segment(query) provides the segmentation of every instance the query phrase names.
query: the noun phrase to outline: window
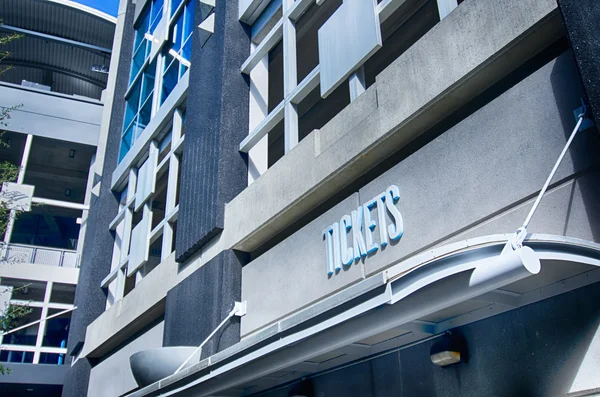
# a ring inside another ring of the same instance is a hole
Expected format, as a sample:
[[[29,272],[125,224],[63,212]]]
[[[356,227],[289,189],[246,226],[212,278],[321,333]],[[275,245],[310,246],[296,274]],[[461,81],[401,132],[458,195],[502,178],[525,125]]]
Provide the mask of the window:
[[[0,337],[0,344],[4,347],[0,353],[0,361],[2,362],[63,365],[67,351],[68,332],[72,313],[75,285],[51,282],[43,283],[37,281],[2,278],[0,282],[0,289],[7,288],[12,290],[9,305],[22,305],[28,308],[28,313],[15,321],[13,330],[9,333]]]
[[[152,0],[145,8],[136,25],[133,56],[130,74],[130,83],[126,97],[126,106],[119,155],[119,162],[125,157],[141,134],[147,126],[158,109],[169,96],[190,66],[192,43],[192,35],[194,28],[195,1],[189,0],[169,0],[165,8],[165,0]],[[156,29],[161,23],[165,23],[164,29]],[[163,13],[168,13],[169,18],[163,18]],[[157,88],[159,92],[155,92],[155,83]]]
[[[177,109],[174,114],[172,123],[158,134],[149,146],[146,159],[137,164],[137,168],[131,168],[127,184],[117,197],[119,201],[119,212],[113,220],[110,227],[114,234],[114,240],[111,271],[100,286],[108,289],[107,298],[107,308],[121,299],[134,289],[139,282],[174,251],[174,243],[178,213],[178,187],[180,180],[180,164],[184,141],[183,132],[184,110]]]
[[[178,10],[178,9],[181,5],[183,2],[183,0],[171,0],[171,10],[170,17],[173,17]]]
[[[50,302],[54,303],[69,304],[74,304],[76,286],[72,284],[66,284],[54,282],[52,286]]]
[[[272,1],[252,23],[252,51],[241,67],[242,72],[250,77],[249,135],[240,145],[240,150],[248,154],[248,184],[252,183],[303,139],[316,129],[320,129],[375,82],[375,77],[439,22],[442,11],[439,5],[451,2],[431,0],[408,2],[401,7],[394,1],[377,1],[378,22],[383,46],[372,50],[359,65],[346,65],[352,69],[353,77],[347,78],[335,88],[331,86],[327,93],[321,94],[321,71],[319,47],[319,31],[335,16],[342,7],[350,7],[350,3],[364,5],[369,2],[345,2],[341,0],[328,0],[319,5],[310,1],[283,0],[277,3]],[[361,26],[360,21],[347,21],[349,30],[352,26]],[[243,22],[251,22],[246,16],[242,16]],[[367,15],[353,14],[366,19]],[[353,46],[352,41],[343,45]],[[342,71],[345,66],[337,66]]]
[[[3,350],[0,353],[0,362],[17,363],[33,363],[34,352],[13,351]]]
[[[131,148],[133,144],[150,121],[152,114],[152,108],[156,67],[156,61],[155,61],[145,69],[142,76],[135,82],[129,93],[126,103],[126,111],[124,125],[124,130],[121,139],[121,145],[119,159],[120,161]]]
[[[134,79],[142,68],[150,53],[152,39],[151,41],[152,35],[161,20],[164,0],[152,0],[143,12],[136,27],[133,58],[130,75],[130,84]]]
[[[68,332],[71,319],[71,312],[60,314],[65,310],[57,309],[48,309],[48,315],[49,319],[46,320],[45,329],[42,341],[42,346],[47,347],[51,347],[66,348],[67,346]]]
[[[35,346],[37,341],[39,326],[39,322],[29,326],[15,331],[3,337],[2,344],[7,345]],[[14,329],[21,327],[41,319],[42,309],[38,307],[33,307],[28,314],[16,320],[14,325]]]
[[[165,101],[174,88],[190,66],[192,43],[191,37],[194,29],[194,17],[195,1],[188,1],[171,24],[169,32],[169,40],[163,51],[164,61],[164,67],[162,75],[162,85],[161,104]],[[181,0],[173,0],[173,7],[178,6]]]
[[[7,278],[2,278],[2,286],[9,287],[12,291],[11,299],[31,302],[32,301],[43,302],[44,300],[46,288],[46,282]]]

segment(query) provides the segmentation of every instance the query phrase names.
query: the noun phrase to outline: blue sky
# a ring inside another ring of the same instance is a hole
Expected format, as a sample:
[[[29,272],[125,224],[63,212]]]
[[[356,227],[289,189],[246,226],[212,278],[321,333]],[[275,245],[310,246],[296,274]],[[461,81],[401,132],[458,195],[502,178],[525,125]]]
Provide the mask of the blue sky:
[[[77,2],[94,8],[113,16],[116,16],[118,10],[119,0],[74,0]]]

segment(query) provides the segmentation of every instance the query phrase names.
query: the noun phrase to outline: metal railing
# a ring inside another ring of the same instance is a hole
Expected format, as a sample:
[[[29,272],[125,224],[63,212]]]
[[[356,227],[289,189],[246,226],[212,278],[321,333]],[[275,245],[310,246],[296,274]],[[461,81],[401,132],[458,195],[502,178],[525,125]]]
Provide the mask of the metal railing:
[[[17,244],[8,244],[3,247],[1,259],[1,263],[12,263],[16,264],[23,263],[27,263],[44,265],[62,267],[75,268],[79,267],[77,253],[76,251],[70,250],[59,249]]]

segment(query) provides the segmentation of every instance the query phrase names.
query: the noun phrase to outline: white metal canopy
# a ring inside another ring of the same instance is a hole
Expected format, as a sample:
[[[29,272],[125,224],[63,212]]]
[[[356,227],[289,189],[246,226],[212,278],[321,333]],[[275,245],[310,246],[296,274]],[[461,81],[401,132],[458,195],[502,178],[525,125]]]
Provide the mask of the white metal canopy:
[[[600,281],[600,244],[561,236],[529,235],[524,245],[533,249],[541,264],[539,273],[518,261],[497,261],[500,253],[512,235],[505,234],[466,240],[430,250],[398,263],[384,271],[272,325],[246,338],[237,344],[175,374],[138,391],[128,396],[222,396],[249,395],[306,376],[429,338],[444,331],[523,306]]]

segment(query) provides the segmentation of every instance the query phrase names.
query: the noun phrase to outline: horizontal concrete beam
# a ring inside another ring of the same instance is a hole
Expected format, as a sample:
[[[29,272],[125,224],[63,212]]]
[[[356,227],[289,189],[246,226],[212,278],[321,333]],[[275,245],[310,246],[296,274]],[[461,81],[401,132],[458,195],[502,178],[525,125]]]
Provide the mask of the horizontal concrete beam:
[[[361,175],[426,131],[564,35],[555,0],[529,0],[518,2],[507,0],[480,0],[465,2],[424,36],[378,76],[374,85],[321,129],[310,134],[255,182],[226,206],[224,239],[226,246],[243,251],[251,251],[259,247]]]
[[[41,265],[26,263],[8,263],[0,265],[0,278],[9,278],[22,279],[34,281],[44,281],[68,284],[77,284],[79,275],[79,268],[58,267],[56,266]]]
[[[27,134],[93,146],[97,145],[103,108],[102,103],[97,101],[89,101],[74,97],[36,90],[32,90],[13,85],[1,84],[0,89],[0,107],[20,106],[11,112],[11,119],[7,121],[6,130]]]

